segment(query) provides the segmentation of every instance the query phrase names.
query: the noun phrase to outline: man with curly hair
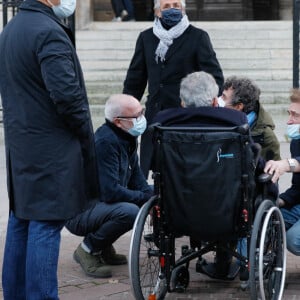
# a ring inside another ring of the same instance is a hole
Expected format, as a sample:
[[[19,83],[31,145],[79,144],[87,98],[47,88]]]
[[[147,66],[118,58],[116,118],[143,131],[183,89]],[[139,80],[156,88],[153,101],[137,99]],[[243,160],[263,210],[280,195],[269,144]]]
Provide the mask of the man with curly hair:
[[[266,160],[280,160],[280,144],[274,132],[275,125],[269,113],[265,111],[259,100],[260,94],[260,90],[256,84],[247,77],[240,77],[232,76],[227,78],[224,84],[222,95],[221,97],[225,103],[225,107],[232,108],[246,113],[249,124],[251,128],[251,134],[254,141],[262,146],[261,156]]]

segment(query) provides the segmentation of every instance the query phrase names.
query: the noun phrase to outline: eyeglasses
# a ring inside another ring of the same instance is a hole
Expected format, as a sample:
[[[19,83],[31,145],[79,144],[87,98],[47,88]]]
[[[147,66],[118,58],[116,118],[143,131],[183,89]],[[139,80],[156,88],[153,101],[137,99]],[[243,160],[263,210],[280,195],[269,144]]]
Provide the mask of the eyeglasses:
[[[145,109],[142,109],[141,112],[138,113],[138,116],[118,116],[115,118],[122,119],[126,119],[124,120],[129,119],[136,119],[136,121],[140,121],[144,115]]]

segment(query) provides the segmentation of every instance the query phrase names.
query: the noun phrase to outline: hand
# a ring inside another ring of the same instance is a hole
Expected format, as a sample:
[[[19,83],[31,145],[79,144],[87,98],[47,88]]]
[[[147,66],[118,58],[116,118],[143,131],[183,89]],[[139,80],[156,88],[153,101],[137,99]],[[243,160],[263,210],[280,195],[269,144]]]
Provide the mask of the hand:
[[[266,163],[264,170],[264,172],[273,175],[272,180],[275,184],[279,178],[279,177],[290,170],[290,167],[287,159],[282,160],[278,161],[271,160]]]
[[[281,207],[285,206],[285,201],[283,199],[279,198],[276,200],[276,206],[280,208]]]

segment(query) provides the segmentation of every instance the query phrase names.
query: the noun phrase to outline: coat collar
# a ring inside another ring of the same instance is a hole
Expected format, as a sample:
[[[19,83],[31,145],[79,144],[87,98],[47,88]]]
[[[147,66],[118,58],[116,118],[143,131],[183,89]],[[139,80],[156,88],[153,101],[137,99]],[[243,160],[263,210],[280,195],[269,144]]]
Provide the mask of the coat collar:
[[[111,122],[107,119],[105,119],[105,124],[115,133],[119,140],[125,141],[129,148],[130,155],[134,153],[137,148],[137,138],[133,136],[121,129],[116,126]]]
[[[185,33],[189,33],[187,32],[191,31],[192,26],[190,24],[184,32],[183,32],[181,36],[180,36],[176,39],[174,39],[173,43],[169,48],[166,54],[166,58],[165,56],[166,61],[168,61],[172,55],[178,51],[178,50],[186,40],[188,36],[189,35]]]
[[[74,36],[69,27],[67,26],[63,23],[61,21],[58,17],[56,17],[51,7],[49,7],[46,5],[36,0],[26,0],[21,3],[19,7],[20,10],[34,11],[42,13],[50,18],[60,25],[69,37],[75,47],[75,41]]]

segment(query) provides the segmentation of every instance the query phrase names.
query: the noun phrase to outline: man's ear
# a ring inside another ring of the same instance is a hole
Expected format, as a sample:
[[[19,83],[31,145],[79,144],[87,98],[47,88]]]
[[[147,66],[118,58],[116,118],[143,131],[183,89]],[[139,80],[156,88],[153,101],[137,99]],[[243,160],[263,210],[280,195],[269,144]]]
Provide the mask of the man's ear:
[[[240,102],[236,104],[235,107],[237,110],[242,111],[243,111],[244,107],[244,104]]]
[[[159,18],[161,18],[161,10],[158,8],[157,7],[154,11],[154,15]]]
[[[181,102],[181,107],[184,107],[182,108],[186,107],[185,103],[182,99]]]
[[[219,106],[218,103],[218,98],[216,97],[214,97],[212,101],[212,107],[218,107]]]
[[[115,126],[121,128],[122,126],[120,120],[121,119],[115,118],[114,118],[112,122]]]

